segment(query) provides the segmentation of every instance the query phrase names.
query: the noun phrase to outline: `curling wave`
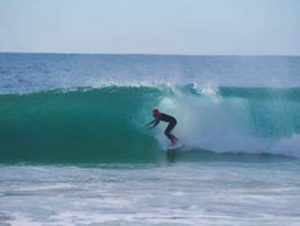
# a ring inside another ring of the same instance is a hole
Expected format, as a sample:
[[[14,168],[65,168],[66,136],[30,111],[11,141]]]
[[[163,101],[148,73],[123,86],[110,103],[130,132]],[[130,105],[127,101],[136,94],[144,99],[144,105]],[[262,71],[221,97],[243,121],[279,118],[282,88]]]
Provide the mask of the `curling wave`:
[[[41,92],[22,95],[16,94],[0,95],[1,106],[0,111],[0,161],[59,162],[152,162],[159,159],[168,142],[162,132],[165,126],[159,125],[157,129],[150,132],[145,129],[145,123],[151,120],[151,108],[156,107],[175,116],[178,120],[178,125],[174,131],[184,145],[184,150],[211,150],[224,153],[230,152],[253,153],[267,153],[300,157],[300,88],[277,89],[265,88],[211,87],[202,87],[196,84],[190,84],[182,86],[104,86],[100,88],[79,88],[71,90],[58,90]]]

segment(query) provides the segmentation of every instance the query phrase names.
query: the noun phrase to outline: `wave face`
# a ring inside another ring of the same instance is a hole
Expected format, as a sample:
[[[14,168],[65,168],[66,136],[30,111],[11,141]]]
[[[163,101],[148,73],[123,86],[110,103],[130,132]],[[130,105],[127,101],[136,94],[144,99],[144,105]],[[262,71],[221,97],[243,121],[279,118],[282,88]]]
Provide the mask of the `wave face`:
[[[61,89],[28,94],[6,94],[0,95],[1,106],[0,111],[0,162],[7,162],[13,161],[44,162],[154,162],[161,158],[163,149],[169,144],[163,133],[166,124],[162,123],[152,131],[145,130],[145,124],[151,120],[151,109],[157,107],[162,111],[173,115],[177,118],[178,124],[174,131],[184,145],[184,150],[210,150],[216,152],[268,153],[296,157],[300,157],[300,88],[247,88],[225,87],[213,88],[208,86],[200,87],[196,83],[182,86],[108,86],[100,88],[79,88],[72,90],[65,90]]]

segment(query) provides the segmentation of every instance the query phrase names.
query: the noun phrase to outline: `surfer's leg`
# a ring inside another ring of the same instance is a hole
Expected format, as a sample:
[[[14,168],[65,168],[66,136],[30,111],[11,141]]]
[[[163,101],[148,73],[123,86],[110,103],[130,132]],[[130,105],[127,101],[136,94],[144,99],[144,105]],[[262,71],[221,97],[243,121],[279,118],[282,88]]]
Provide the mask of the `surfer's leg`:
[[[176,121],[172,122],[170,122],[165,131],[165,135],[169,138],[172,144],[175,145],[177,140],[178,140],[178,138],[171,134],[171,132],[176,125]]]

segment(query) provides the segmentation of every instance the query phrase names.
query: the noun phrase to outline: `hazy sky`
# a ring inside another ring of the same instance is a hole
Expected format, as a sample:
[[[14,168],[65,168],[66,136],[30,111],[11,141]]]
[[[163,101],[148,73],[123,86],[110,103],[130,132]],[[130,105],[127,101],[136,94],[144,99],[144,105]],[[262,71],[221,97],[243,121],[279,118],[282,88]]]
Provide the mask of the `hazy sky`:
[[[300,55],[300,0],[0,0],[0,52],[56,52],[79,53],[148,53],[171,54],[197,54],[256,55]]]

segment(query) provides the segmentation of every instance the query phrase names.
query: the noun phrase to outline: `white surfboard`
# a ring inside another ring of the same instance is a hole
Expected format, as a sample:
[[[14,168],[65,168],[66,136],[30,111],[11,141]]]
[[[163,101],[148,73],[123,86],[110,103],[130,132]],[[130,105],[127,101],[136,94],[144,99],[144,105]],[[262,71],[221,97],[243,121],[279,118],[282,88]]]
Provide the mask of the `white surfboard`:
[[[167,147],[167,150],[173,150],[178,149],[182,147],[183,147],[183,145],[179,143],[178,144]]]

